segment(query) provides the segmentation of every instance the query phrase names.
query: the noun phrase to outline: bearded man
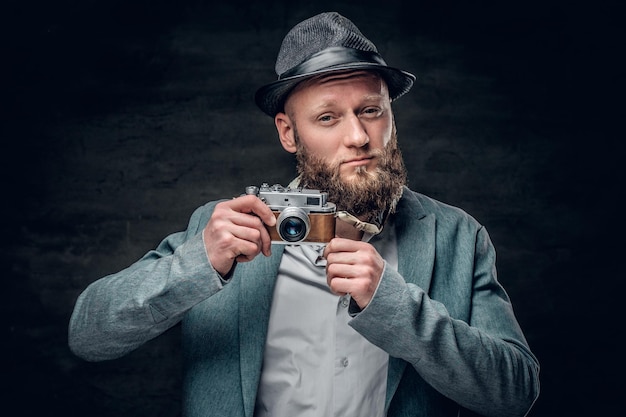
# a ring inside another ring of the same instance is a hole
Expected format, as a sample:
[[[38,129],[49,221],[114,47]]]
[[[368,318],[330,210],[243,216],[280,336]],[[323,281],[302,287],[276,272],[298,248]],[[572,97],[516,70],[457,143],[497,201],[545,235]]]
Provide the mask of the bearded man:
[[[399,148],[391,103],[410,90],[415,76],[387,65],[372,44],[351,21],[336,13],[323,13],[298,24],[285,36],[276,64],[278,80],[259,89],[255,101],[264,112],[273,117],[282,147],[297,156],[298,176],[291,186],[325,190],[338,209],[335,237],[326,244],[273,245],[267,229],[277,223],[270,208],[254,194],[207,204],[193,213],[186,231],[172,235],[128,269],[93,282],[79,297],[70,324],[70,346],[76,354],[88,360],[116,359],[182,321],[185,362],[183,415],[190,416],[456,416],[460,415],[525,416],[537,397],[539,367],[516,320],[508,296],[496,278],[495,252],[485,228],[463,211],[414,192],[406,187],[406,173]]]

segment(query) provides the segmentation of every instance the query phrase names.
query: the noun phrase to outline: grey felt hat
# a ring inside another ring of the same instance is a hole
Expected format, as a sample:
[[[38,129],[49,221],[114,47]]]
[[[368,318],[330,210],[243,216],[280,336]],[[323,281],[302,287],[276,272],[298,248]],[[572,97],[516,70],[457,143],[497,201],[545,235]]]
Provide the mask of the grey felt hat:
[[[415,79],[413,74],[388,66],[379,54],[375,45],[361,33],[354,23],[336,12],[327,12],[315,16],[301,22],[288,32],[283,41],[276,62],[275,69],[278,76],[277,80],[258,89],[254,100],[261,110],[273,117],[283,109],[285,99],[291,90],[300,82],[310,77],[332,71],[357,70],[374,70],[380,73],[387,83],[391,100],[396,99],[410,90]]]

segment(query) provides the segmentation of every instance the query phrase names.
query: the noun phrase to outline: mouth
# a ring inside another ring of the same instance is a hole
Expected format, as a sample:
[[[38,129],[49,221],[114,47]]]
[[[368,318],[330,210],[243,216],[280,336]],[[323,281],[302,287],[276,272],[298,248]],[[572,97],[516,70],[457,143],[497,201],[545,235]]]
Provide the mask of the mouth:
[[[360,157],[349,159],[346,160],[342,162],[342,165],[347,166],[352,166],[354,167],[366,165],[370,163],[374,158],[375,157],[370,156],[368,157]]]

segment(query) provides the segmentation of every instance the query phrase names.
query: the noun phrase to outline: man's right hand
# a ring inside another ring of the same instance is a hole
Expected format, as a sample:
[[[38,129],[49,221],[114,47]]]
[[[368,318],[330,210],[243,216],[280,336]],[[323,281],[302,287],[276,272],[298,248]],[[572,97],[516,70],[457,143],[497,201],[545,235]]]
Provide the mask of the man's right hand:
[[[276,225],[276,219],[270,208],[255,195],[247,195],[217,204],[211,217],[203,232],[204,243],[208,258],[214,269],[224,277],[230,272],[235,261],[240,262],[247,262],[253,260],[260,252],[267,256],[271,255],[271,240],[265,225],[272,227]]]

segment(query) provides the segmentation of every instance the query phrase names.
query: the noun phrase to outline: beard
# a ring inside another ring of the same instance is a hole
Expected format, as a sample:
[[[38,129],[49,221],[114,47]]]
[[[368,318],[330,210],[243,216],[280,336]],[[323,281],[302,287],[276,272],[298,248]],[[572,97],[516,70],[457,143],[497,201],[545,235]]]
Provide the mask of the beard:
[[[380,223],[382,217],[394,212],[396,205],[402,194],[403,187],[407,181],[407,173],[397,139],[395,127],[389,142],[383,149],[372,150],[367,152],[367,156],[376,156],[377,164],[373,170],[369,171],[364,166],[356,167],[351,178],[346,180],[342,179],[340,173],[340,163],[330,164],[311,154],[303,147],[296,130],[295,134],[297,146],[297,170],[300,177],[300,185],[305,188],[321,190],[328,192],[328,201],[336,204],[338,211],[346,211],[367,222],[375,222]]]

